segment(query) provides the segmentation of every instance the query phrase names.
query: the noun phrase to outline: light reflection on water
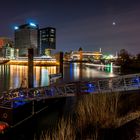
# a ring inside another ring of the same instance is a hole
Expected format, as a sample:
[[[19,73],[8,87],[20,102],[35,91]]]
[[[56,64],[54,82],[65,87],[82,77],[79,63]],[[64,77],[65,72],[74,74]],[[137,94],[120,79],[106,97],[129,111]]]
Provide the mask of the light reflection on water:
[[[27,66],[13,65],[0,65],[0,91],[4,91],[8,89],[10,89],[19,88],[21,84],[23,79],[26,79],[26,83],[28,86],[28,68]],[[41,67],[35,66],[34,69],[34,87],[42,86],[46,86],[49,85],[49,76],[47,75],[52,74],[53,74],[57,73],[57,69],[56,66],[46,67]]]
[[[64,67],[64,78],[59,81],[60,82],[68,82],[84,80],[91,80],[95,78],[99,78],[112,77],[116,74],[103,71],[101,71],[91,67],[87,67],[82,64],[78,63],[72,63],[70,64],[65,64]],[[27,79],[28,73],[28,68],[27,66],[13,65],[0,65],[0,91],[4,91],[10,89],[19,88],[22,82],[22,80],[26,78],[26,83],[28,86],[28,77]],[[49,85],[49,76],[47,75],[52,74],[59,73],[59,68],[55,66],[48,67],[44,67],[34,66],[34,87],[42,86],[46,86]]]
[[[99,70],[97,69],[99,68],[88,67],[82,64],[78,63],[72,63],[69,65],[64,65],[64,78],[63,80],[68,82],[69,81],[74,81],[87,80],[91,80],[97,78],[102,78],[113,77],[117,75],[115,74],[111,71],[112,72],[107,72]]]

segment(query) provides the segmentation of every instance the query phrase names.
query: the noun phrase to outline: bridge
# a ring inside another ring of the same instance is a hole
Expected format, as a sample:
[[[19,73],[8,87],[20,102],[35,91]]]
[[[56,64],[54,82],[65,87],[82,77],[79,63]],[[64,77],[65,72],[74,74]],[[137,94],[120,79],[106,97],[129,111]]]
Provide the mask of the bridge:
[[[86,94],[96,94],[105,93],[120,92],[125,91],[126,94],[129,91],[140,90],[140,73],[136,74],[134,74],[118,76],[109,78],[95,79],[91,81],[80,81],[68,83],[58,84],[51,84],[50,86],[33,88],[30,89],[26,88],[20,88],[7,91],[2,93],[0,99],[0,121],[2,121],[6,122],[12,127],[20,123],[36,114],[45,109],[48,107],[48,103],[56,102],[56,101],[69,97],[80,96]]]

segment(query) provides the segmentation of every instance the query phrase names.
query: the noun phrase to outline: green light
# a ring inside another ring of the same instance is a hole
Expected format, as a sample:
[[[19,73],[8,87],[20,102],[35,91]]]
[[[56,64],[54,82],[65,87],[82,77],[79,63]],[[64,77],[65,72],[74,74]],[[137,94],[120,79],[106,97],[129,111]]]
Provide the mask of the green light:
[[[107,72],[112,73],[113,72],[113,68],[112,61],[111,63],[106,65],[105,70]]]

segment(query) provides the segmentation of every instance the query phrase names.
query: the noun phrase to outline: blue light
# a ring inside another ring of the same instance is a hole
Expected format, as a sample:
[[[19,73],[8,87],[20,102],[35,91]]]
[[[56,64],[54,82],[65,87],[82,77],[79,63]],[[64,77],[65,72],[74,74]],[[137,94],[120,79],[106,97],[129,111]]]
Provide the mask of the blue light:
[[[30,22],[30,24],[29,22],[30,26],[34,27],[38,26],[34,23]]]
[[[95,91],[95,87],[92,83],[88,83],[87,86],[87,92],[90,93],[96,92]]]
[[[140,84],[140,77],[136,77],[131,80],[133,81],[131,81],[133,86],[138,86],[139,88]]]
[[[20,28],[17,26],[15,26],[14,29],[17,30]]]

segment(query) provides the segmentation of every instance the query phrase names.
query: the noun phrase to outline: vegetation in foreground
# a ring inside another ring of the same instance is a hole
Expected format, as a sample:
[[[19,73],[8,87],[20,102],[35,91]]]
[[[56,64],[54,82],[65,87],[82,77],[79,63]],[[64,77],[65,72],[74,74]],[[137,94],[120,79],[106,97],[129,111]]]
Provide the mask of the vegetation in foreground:
[[[133,98],[129,95],[128,94],[128,99],[120,94],[118,93],[112,94],[114,93],[110,94],[102,94],[90,95],[86,95],[79,97],[72,113],[67,117],[62,117],[59,121],[57,125],[58,126],[52,129],[54,130],[47,130],[49,131],[43,133],[41,137],[41,140],[75,140],[80,139],[80,140],[84,139],[84,140],[88,139],[97,140],[99,139],[101,130],[106,129],[113,128],[113,129],[121,126],[130,121],[140,117],[140,111],[136,111],[137,108],[133,106],[133,110],[130,106],[129,111],[127,107],[126,110],[125,109],[126,102],[128,106],[131,105],[134,100],[137,99],[139,100],[138,97],[133,97]],[[122,107],[125,111],[120,114],[120,110],[122,112]]]

